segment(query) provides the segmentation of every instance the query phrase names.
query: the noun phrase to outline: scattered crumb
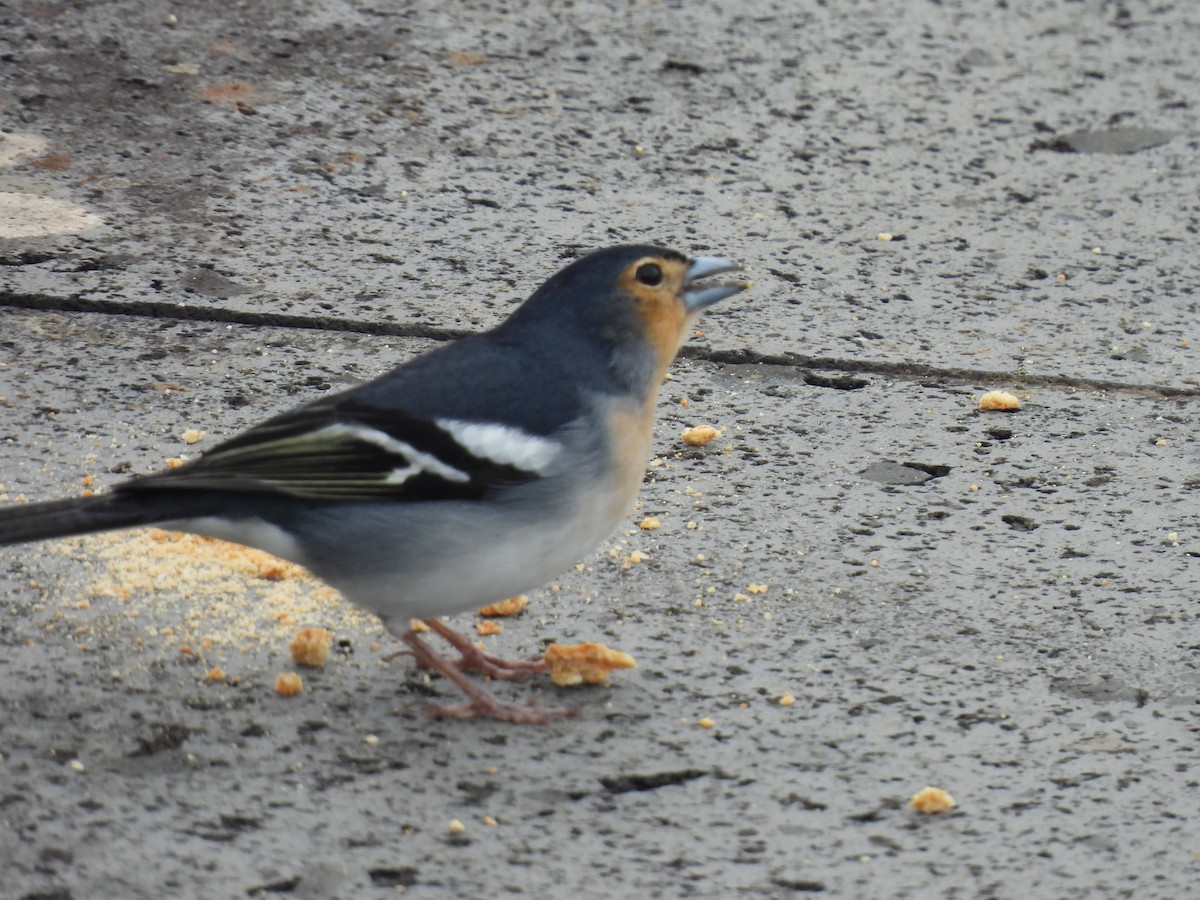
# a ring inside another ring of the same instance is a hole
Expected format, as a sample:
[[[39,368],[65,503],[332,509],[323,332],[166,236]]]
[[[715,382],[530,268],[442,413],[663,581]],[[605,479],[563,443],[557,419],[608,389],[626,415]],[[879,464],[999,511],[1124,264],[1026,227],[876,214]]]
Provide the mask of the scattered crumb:
[[[205,676],[206,680],[213,682],[223,682],[226,678],[226,673],[221,667],[216,667],[209,669]]]
[[[681,434],[681,439],[686,443],[693,446],[701,446],[719,437],[721,433],[715,428],[709,425],[701,425],[685,429]]]
[[[769,586],[766,584],[752,583],[747,586],[746,591],[749,594],[763,594],[767,592]]]
[[[184,443],[189,445],[196,444],[205,437],[206,432],[198,429],[187,429],[182,433],[181,437]]]
[[[642,519],[639,523],[639,528],[646,531],[650,531],[657,530],[661,524],[659,518],[652,516]]]
[[[488,636],[500,634],[503,630],[503,625],[491,619],[486,619],[475,624],[475,629],[480,636]]]
[[[484,816],[482,819],[483,824],[491,827],[495,827],[498,823],[493,817],[489,816]]]
[[[302,692],[303,686],[301,677],[295,673],[281,673],[276,678],[274,688],[275,692],[280,695],[286,697],[294,696]]]
[[[1009,393],[1001,391],[989,391],[980,398],[979,405],[980,410],[997,411],[1017,411],[1020,407],[1020,403],[1017,397]]]
[[[955,801],[949,793],[942,789],[934,787],[925,787],[911,798],[909,802],[910,807],[921,813],[930,814],[945,812],[953,808],[957,805]]]
[[[423,620],[413,618],[409,622],[409,630],[416,634],[421,634],[428,633],[430,629]]]
[[[789,707],[796,703],[794,695],[790,693],[784,693],[780,698],[778,702],[780,706]]]
[[[708,717],[704,717],[697,720],[696,724],[702,728],[713,728],[715,724],[714,720]]]
[[[166,459],[166,468],[173,469],[181,467],[187,461],[180,457],[171,457]]]
[[[636,662],[628,654],[610,649],[599,643],[582,643],[574,645],[549,644],[543,655],[551,678],[559,686],[572,686],[584,683],[593,684],[605,682],[612,670],[636,668]]]
[[[324,665],[329,657],[332,646],[333,636],[332,632],[319,628],[310,628],[299,631],[288,645],[293,661],[299,665],[311,667],[319,667]]]
[[[483,607],[477,610],[477,614],[483,617],[510,617],[518,615],[527,605],[529,601],[527,596],[522,594]]]
[[[876,235],[876,239],[880,241],[891,241],[893,238],[893,234],[885,232],[881,232]]]
[[[454,834],[459,834],[465,832],[466,826],[458,819],[452,819],[448,825],[448,830]]]

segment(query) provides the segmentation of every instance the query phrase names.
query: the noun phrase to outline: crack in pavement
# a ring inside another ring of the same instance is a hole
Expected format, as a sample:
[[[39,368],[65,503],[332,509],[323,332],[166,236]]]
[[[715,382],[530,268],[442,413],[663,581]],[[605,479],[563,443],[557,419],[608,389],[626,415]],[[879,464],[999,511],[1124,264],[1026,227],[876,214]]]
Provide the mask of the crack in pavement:
[[[722,350],[686,345],[678,351],[681,358],[726,365],[770,365],[800,369],[878,375],[905,381],[967,382],[1061,389],[1099,390],[1161,398],[1188,400],[1200,399],[1200,387],[1183,387],[1137,383],[1074,376],[1067,374],[1044,374],[931,365],[907,361],[868,360],[815,356],[800,353],[766,354],[747,349]],[[360,319],[235,310],[218,307],[192,307],[179,303],[147,301],[117,301],[74,294],[65,296],[0,291],[0,307],[55,312],[86,312],[166,320],[193,321],[357,333],[379,336],[423,338],[438,341],[456,340],[477,332],[473,330]]]

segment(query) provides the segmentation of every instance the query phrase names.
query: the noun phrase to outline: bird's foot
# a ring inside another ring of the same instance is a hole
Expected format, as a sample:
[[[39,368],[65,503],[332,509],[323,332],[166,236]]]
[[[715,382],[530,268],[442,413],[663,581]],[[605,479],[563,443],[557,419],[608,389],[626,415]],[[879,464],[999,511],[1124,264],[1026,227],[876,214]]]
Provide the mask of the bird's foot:
[[[418,666],[433,669],[454,683],[469,698],[465,704],[432,704],[425,707],[429,715],[440,718],[464,718],[485,717],[521,724],[545,724],[563,719],[576,714],[576,710],[568,708],[537,707],[530,704],[506,704],[467,678],[460,664],[446,659],[436,652],[411,629],[397,635],[412,653]],[[468,663],[481,663],[479,671],[489,672],[489,668],[501,673],[493,677],[512,679],[527,677],[530,673],[546,666],[539,661],[514,661],[500,660],[482,653],[469,640],[436,620],[428,620],[430,628],[445,638],[447,632],[454,635],[457,640],[446,639],[456,646],[462,641],[481,658],[473,661],[469,652],[459,647]]]
[[[528,677],[532,674],[546,670],[547,664],[541,659],[513,660],[496,657],[486,653],[477,647],[468,637],[446,625],[438,619],[425,620],[426,625],[455,648],[460,654],[460,658],[452,664],[461,671],[478,672],[486,676],[502,680],[521,680]]]

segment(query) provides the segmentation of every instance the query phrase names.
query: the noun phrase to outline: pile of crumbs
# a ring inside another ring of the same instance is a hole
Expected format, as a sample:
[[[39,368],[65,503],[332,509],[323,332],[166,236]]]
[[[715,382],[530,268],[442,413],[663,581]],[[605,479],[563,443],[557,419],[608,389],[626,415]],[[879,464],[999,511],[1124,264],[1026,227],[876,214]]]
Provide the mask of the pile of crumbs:
[[[280,638],[290,637],[298,624],[318,624],[335,630],[378,633],[381,627],[373,615],[359,611],[343,601],[338,593],[300,567],[257,550],[211,538],[159,529],[140,529],[61,540],[52,545],[55,551],[87,565],[85,580],[78,592],[94,607],[96,600],[110,599],[124,605],[124,616],[154,621],[143,626],[142,635],[176,646],[248,651],[257,647],[280,647]]]

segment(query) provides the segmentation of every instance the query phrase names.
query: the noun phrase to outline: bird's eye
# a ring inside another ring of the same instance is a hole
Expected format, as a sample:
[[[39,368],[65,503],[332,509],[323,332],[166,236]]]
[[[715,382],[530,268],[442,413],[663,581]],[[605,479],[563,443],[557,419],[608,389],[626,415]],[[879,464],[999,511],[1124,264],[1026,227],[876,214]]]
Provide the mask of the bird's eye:
[[[661,284],[663,279],[663,274],[661,268],[657,265],[653,263],[645,263],[638,267],[635,274],[637,281],[648,286],[657,286]]]

